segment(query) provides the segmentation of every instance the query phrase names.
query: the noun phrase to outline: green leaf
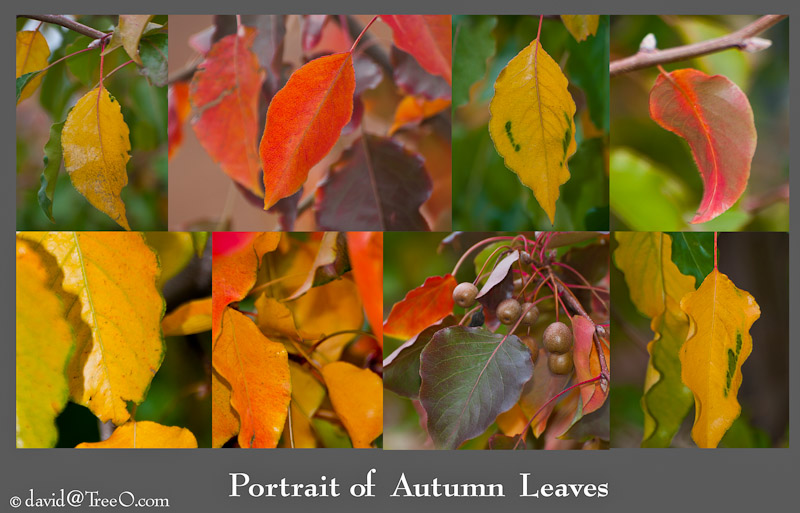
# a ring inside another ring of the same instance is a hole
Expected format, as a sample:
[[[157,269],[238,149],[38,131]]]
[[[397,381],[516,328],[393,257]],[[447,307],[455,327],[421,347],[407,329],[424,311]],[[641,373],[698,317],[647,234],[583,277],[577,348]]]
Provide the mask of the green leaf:
[[[617,149],[612,152],[610,159],[610,194],[612,211],[617,218],[627,225],[627,229],[638,231],[652,231],[660,229],[674,231],[685,229],[687,222],[682,218],[685,211],[685,200],[688,194],[685,186],[671,175],[628,149]],[[615,225],[614,229],[623,229]]]
[[[62,62],[57,64],[48,70],[43,79],[39,96],[39,101],[42,106],[50,115],[52,119],[65,119],[69,107],[69,103],[74,93],[81,87],[80,84],[70,79],[67,74],[66,62]]]
[[[599,27],[595,36],[589,36],[584,42],[579,43],[573,39],[568,39],[569,57],[566,66],[566,71],[572,82],[583,90],[586,96],[590,117],[596,127],[608,131],[609,127],[609,77],[608,73],[609,57],[609,16],[604,15],[600,17]]]
[[[516,335],[503,336],[484,329],[455,326],[438,331],[421,354],[420,374],[422,379],[419,397],[428,415],[427,428],[436,448],[455,449],[464,441],[482,434],[495,420],[499,414],[509,409],[519,400],[523,385],[533,376],[533,367],[529,351]]]
[[[698,287],[713,268],[713,232],[674,232],[670,234],[672,241],[672,260],[683,274],[692,276],[696,279],[694,284]]]
[[[470,89],[474,83],[482,79],[486,73],[488,60],[495,54],[495,42],[492,32],[497,23],[497,16],[453,16],[453,91],[452,96],[454,108],[467,103],[470,99]]]
[[[168,77],[168,34],[159,33],[143,38],[140,43],[139,51],[143,66],[139,68],[139,73],[147,78],[150,83],[158,87],[166,85]]]
[[[41,185],[38,194],[38,201],[42,210],[53,223],[55,222],[52,212],[55,189],[58,176],[62,160],[61,134],[66,121],[51,125],[50,132],[50,137],[44,147],[44,169],[40,178]]]
[[[29,82],[42,72],[40,70],[21,75],[20,77],[16,78],[16,101],[19,102],[22,91]]]
[[[384,372],[383,376],[385,388],[400,395],[413,399],[418,399],[421,384],[420,369],[420,354],[437,332],[442,329],[456,324],[455,316],[449,316],[440,322],[427,328],[415,337],[403,344],[384,361]]]
[[[71,73],[84,85],[88,86],[93,85],[93,76],[95,71],[99,69],[99,57],[97,53],[93,51],[88,51],[71,57],[65,61]],[[94,40],[86,36],[81,35],[67,47],[66,53],[69,54],[86,49]]]

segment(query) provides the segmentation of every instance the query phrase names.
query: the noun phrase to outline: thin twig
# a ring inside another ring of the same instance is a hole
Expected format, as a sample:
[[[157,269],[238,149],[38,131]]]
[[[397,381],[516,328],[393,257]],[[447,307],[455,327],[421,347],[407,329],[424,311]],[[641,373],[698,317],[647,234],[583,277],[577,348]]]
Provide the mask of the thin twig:
[[[74,31],[91,38],[96,39],[100,39],[106,37],[108,34],[80,23],[72,19],[62,15],[49,15],[26,14],[17,16],[58,25]]]
[[[741,29],[721,37],[697,43],[675,47],[663,50],[642,50],[631,56],[611,62],[609,68],[609,73],[611,77],[621,74],[649,67],[685,60],[710,54],[733,48],[742,50],[749,47],[750,39],[765,31],[787,17],[787,15],[765,15]]]

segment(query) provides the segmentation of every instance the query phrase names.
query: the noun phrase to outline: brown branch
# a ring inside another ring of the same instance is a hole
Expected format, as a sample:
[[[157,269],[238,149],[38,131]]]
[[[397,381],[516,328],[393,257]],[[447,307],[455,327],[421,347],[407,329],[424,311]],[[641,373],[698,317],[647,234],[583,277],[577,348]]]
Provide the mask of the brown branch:
[[[744,27],[727,35],[701,42],[662,50],[641,50],[634,55],[611,62],[609,68],[609,73],[611,77],[632,71],[669,63],[686,60],[732,48],[736,48],[742,50],[751,48],[752,38],[770,28],[788,16],[784,15],[765,15]]]
[[[17,16],[45,22],[58,25],[94,39],[101,39],[107,36],[108,34],[80,23],[72,19],[62,15],[50,15],[26,14]]]

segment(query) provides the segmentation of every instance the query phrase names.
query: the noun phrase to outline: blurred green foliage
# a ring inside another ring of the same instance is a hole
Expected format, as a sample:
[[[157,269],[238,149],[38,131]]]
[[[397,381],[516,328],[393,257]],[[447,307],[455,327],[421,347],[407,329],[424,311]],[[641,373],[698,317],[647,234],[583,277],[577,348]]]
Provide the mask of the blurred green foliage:
[[[747,189],[740,200],[727,212],[710,222],[696,225],[688,224],[700,203],[703,185],[688,145],[683,139],[663,129],[649,117],[649,93],[659,72],[655,67],[615,76],[611,84],[611,228],[617,230],[784,231],[789,229],[788,185],[789,181],[789,23],[787,18],[760,35],[772,41],[772,47],[754,54],[731,49],[700,58],[664,65],[666,71],[692,67],[708,74],[723,74],[739,86],[749,98],[754,115],[758,141]],[[754,21],[758,16],[613,16],[611,20],[611,61],[636,53],[643,38],[649,33],[655,34],[659,50],[703,41],[730,33]]]
[[[74,189],[62,164],[56,186],[53,213],[56,223],[52,224],[39,206],[37,197],[43,165],[44,148],[51,124],[64,121],[74,103],[98,83],[100,74],[100,53],[98,49],[68,58],[47,71],[37,92],[17,106],[16,158],[17,188],[17,230],[118,230],[119,226],[107,216],[93,207]],[[112,75],[104,84],[121,105],[124,119],[130,130],[131,158],[127,167],[129,181],[122,194],[130,224],[135,230],[167,230],[167,192],[168,176],[167,153],[167,87],[156,87],[138,72],[137,65],[129,64]],[[49,63],[85,47],[92,39],[59,26],[45,23],[40,29],[50,45]],[[112,30],[117,23],[117,16],[81,16],[77,19],[84,24],[102,31]],[[104,76],[130,59],[121,47],[105,56],[103,64]],[[17,30],[34,30],[38,22],[17,18]],[[163,24],[167,22],[167,15],[154,17],[153,23]]]
[[[597,34],[580,43],[576,42],[557,17],[543,20],[541,32],[542,46],[561,66],[570,83],[569,89],[576,103],[577,111],[575,116],[577,151],[568,164],[571,177],[561,188],[553,226],[529,189],[521,183],[516,174],[508,169],[495,149],[488,132],[489,107],[497,77],[508,62],[536,38],[539,25],[539,16],[498,16],[494,30],[475,32],[493,37],[495,52],[485,65],[485,75],[471,84],[459,83],[466,74],[454,73],[453,91],[470,90],[469,101],[462,105],[455,103],[453,113],[453,224],[456,229],[483,230],[555,229],[560,230],[608,230],[608,186],[607,163],[608,131],[608,16],[602,16]],[[486,17],[453,16],[453,34],[479,24],[471,19],[478,18],[486,28]],[[485,54],[480,51],[460,51],[457,45],[454,50],[454,70],[466,67],[461,61],[467,59],[482,59]]]

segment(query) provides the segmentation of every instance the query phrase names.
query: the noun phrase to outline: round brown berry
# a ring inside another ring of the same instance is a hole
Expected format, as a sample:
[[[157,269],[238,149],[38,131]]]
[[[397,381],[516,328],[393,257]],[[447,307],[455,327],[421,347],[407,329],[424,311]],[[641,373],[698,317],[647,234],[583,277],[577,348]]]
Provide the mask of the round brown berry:
[[[514,292],[515,295],[519,294],[522,290],[524,286],[525,282],[523,278],[522,277],[518,277],[513,280]]]
[[[572,352],[567,352],[562,354],[552,353],[548,356],[548,367],[553,374],[563,375],[569,374],[573,368],[573,359]]]
[[[496,310],[496,316],[501,323],[508,325],[512,324],[517,321],[521,313],[521,307],[519,303],[516,299],[510,298],[502,301],[498,306]]]
[[[572,348],[572,333],[569,327],[565,324],[561,322],[554,322],[545,329],[543,336],[543,342],[545,347],[549,352],[561,354],[566,353]]]
[[[523,313],[523,319],[520,323],[524,325],[530,326],[534,325],[538,319],[540,313],[538,307],[528,302],[523,304],[522,304],[521,308]]]
[[[535,338],[529,335],[524,335],[520,337],[521,342],[527,346],[531,353],[531,360],[535,363],[538,357],[539,353],[539,349],[538,344],[535,339]]]
[[[463,282],[456,286],[453,292],[453,299],[455,303],[462,307],[467,308],[471,307],[475,302],[478,294],[478,290],[476,286],[469,282]]]

